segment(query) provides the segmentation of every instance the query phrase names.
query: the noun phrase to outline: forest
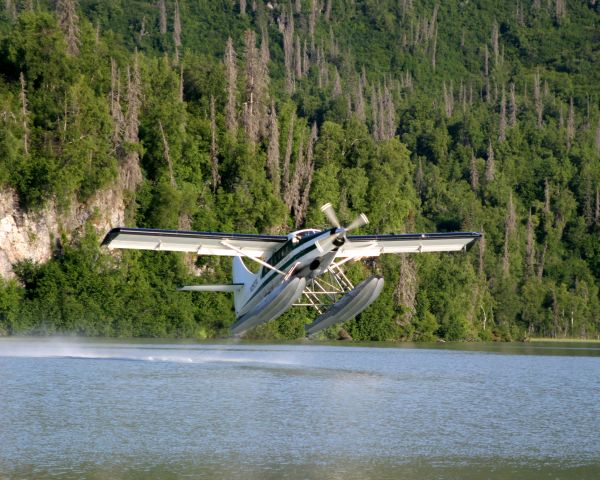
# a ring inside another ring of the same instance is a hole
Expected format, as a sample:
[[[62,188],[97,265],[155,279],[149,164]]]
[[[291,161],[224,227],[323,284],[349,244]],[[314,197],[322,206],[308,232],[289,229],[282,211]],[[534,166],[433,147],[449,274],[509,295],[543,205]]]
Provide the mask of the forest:
[[[65,209],[73,198],[83,203],[101,189],[120,188],[125,192],[127,226],[205,231],[284,234],[298,228],[326,228],[328,224],[318,207],[331,201],[344,223],[363,211],[371,220],[364,233],[479,231],[485,235],[469,252],[456,254],[392,255],[351,263],[347,274],[356,282],[374,273],[383,273],[387,284],[379,300],[344,327],[355,341],[524,340],[534,337],[599,338],[600,332],[600,3],[596,0],[448,1],[428,0],[3,0],[0,10],[0,187],[16,191],[23,211],[42,211],[50,201]],[[231,259],[160,252],[111,252],[99,247],[105,233],[90,223],[61,235],[48,262],[23,261],[13,265],[14,278],[0,279],[0,335],[51,334],[128,337],[216,338],[226,336],[235,316],[229,294],[177,292],[183,283],[230,283]],[[316,313],[299,307],[247,334],[248,338],[282,340],[299,338]],[[321,337],[336,339],[339,328],[331,327]]]

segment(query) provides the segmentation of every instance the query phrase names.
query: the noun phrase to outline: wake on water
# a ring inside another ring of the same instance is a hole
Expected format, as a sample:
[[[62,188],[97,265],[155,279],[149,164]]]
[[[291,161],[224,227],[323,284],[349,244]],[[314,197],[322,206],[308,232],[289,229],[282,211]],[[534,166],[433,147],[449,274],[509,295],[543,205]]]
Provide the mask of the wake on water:
[[[122,344],[118,343],[102,345],[94,344],[78,339],[50,338],[52,339],[9,339],[0,343],[0,357],[43,358],[55,358],[123,361],[158,362],[201,364],[215,363],[288,365],[292,366],[300,364],[289,357],[291,352],[274,351],[250,349],[251,355],[239,355],[245,350],[236,345],[180,345]],[[154,354],[158,350],[169,350],[165,355]],[[147,350],[152,350],[153,354],[149,355]]]

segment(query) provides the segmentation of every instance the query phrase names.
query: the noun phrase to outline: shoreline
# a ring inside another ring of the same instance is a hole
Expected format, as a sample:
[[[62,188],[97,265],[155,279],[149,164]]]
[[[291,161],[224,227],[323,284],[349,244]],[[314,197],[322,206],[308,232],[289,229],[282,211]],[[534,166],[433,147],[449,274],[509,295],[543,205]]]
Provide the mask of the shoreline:
[[[577,337],[575,338],[566,338],[544,337],[537,337],[533,338],[529,338],[524,342],[506,342],[509,343],[600,343],[600,338],[594,338],[586,339]]]

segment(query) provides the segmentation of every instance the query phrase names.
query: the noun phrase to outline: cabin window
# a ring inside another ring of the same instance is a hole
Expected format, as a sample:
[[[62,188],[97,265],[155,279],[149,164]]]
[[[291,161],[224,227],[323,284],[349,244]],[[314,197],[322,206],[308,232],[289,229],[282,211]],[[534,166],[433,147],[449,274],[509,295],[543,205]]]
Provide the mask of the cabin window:
[[[289,240],[280,247],[281,248],[273,253],[273,254],[267,261],[270,265],[275,266],[293,250],[303,244],[312,239],[316,235],[322,232],[302,232],[298,237]],[[269,271],[268,267],[263,267],[261,272],[261,276],[264,276]]]

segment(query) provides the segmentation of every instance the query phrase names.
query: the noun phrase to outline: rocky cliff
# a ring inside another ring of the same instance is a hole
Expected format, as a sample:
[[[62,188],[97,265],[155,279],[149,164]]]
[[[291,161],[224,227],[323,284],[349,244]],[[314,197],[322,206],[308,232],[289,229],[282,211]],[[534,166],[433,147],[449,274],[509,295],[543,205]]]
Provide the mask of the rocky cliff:
[[[57,240],[64,234],[69,238],[88,222],[102,235],[112,227],[124,224],[125,203],[123,188],[118,187],[100,190],[84,204],[73,199],[67,208],[58,208],[55,201],[50,201],[41,211],[29,212],[25,211],[19,206],[18,197],[13,189],[0,189],[0,277],[9,278],[14,277],[13,265],[19,261],[30,260],[37,262],[45,262],[51,258]]]

